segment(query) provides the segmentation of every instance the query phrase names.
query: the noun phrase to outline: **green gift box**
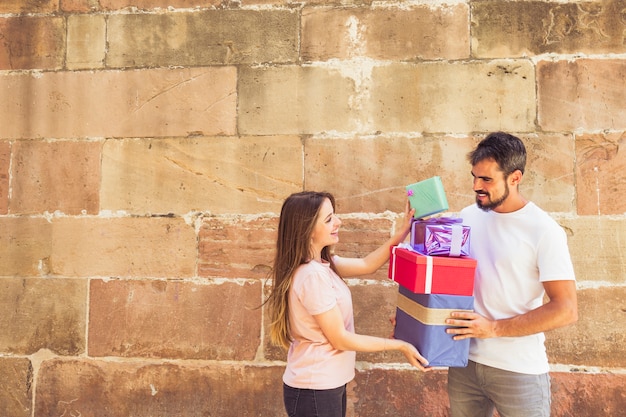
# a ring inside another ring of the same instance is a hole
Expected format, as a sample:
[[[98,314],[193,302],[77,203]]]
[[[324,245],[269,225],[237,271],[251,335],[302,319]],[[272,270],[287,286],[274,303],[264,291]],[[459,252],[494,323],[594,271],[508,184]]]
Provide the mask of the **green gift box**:
[[[415,209],[414,218],[418,219],[448,210],[449,206],[447,200],[441,179],[438,175],[434,177],[406,186],[406,190],[411,207]]]

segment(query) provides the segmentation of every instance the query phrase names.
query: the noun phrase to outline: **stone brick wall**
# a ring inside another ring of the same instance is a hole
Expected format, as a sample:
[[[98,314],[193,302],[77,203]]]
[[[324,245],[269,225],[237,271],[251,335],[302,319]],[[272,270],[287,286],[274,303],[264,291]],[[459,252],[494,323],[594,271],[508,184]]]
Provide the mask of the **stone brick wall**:
[[[471,179],[465,155],[486,132],[505,129],[524,138],[531,156],[522,192],[553,215],[568,233],[579,286],[580,322],[548,334],[554,416],[618,416],[626,405],[626,1],[418,1],[160,0],[1,0],[0,5],[0,417],[84,416],[282,416],[281,382],[285,353],[269,344],[261,304],[280,205],[288,194],[305,188],[333,191],[344,223],[338,253],[364,255],[392,232],[404,205],[403,185],[440,174],[453,212],[472,202]],[[357,378],[349,386],[349,416],[448,416],[444,370],[425,375],[410,369],[398,354],[359,354]],[[358,332],[388,336],[397,291],[382,269],[376,274],[351,281]]]

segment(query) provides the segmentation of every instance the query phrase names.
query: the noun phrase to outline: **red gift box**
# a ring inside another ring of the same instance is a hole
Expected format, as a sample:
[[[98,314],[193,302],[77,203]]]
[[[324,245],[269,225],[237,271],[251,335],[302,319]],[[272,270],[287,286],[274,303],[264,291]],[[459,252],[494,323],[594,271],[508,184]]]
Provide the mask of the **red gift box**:
[[[389,264],[388,277],[414,293],[429,294],[439,294],[473,296],[474,274],[477,260],[467,257],[427,256],[414,251],[394,245],[391,249],[391,258]]]

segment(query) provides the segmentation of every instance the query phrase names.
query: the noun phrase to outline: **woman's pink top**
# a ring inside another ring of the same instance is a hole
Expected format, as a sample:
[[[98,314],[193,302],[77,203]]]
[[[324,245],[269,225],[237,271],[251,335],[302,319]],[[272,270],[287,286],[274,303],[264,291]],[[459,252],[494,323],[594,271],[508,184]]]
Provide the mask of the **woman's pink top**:
[[[353,308],[350,290],[340,277],[331,269],[329,264],[312,261],[297,268],[289,295],[289,311],[290,329],[293,340],[288,352],[287,365],[283,378],[284,383],[293,388],[314,389],[333,389],[345,384],[355,377],[356,352],[352,351],[342,351],[334,349],[325,336],[313,316],[329,311],[337,305],[340,309],[346,331],[354,332]]]

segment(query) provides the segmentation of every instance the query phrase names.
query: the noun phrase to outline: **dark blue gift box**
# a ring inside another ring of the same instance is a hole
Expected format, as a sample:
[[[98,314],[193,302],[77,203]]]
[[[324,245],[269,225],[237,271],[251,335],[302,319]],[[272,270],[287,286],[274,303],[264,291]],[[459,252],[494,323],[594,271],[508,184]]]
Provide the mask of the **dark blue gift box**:
[[[473,310],[474,296],[468,296],[433,294],[417,294],[399,285],[398,302],[394,337],[408,342],[414,345],[418,350],[429,362],[429,366],[450,367],[467,367],[469,350],[469,339],[457,341],[453,340],[453,335],[446,333],[446,329],[452,327],[444,323],[452,311]]]

